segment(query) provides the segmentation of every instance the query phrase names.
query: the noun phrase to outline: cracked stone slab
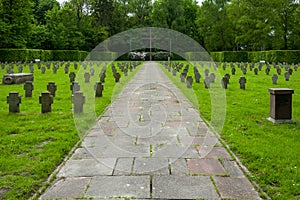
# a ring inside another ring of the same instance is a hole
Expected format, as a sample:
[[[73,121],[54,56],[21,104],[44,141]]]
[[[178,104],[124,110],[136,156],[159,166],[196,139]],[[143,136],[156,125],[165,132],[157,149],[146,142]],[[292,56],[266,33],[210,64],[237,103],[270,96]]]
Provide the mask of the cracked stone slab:
[[[131,175],[132,170],[133,166],[134,158],[119,158],[117,161],[116,166],[114,170],[113,176],[114,175],[118,175],[116,176],[123,175]]]
[[[212,182],[209,177],[193,176],[154,176],[152,181],[153,189],[153,198],[168,199],[219,199],[219,197],[213,186]]]
[[[48,189],[46,191],[40,198],[41,199],[59,199],[76,198],[83,197],[84,193],[85,190],[87,186],[91,179],[92,178],[85,178],[82,177],[78,178],[71,178],[61,179],[59,180],[53,185]]]
[[[184,159],[173,159],[175,160],[170,159],[169,162],[170,162],[171,170],[171,175],[182,176],[187,176],[185,175],[189,174],[189,169],[188,171],[186,160]]]
[[[142,198],[150,198],[150,177],[148,176],[103,176],[101,177],[94,177],[91,182],[86,194],[87,197],[103,198],[122,197]]]
[[[106,175],[112,175],[113,170],[116,162],[116,159],[108,158],[106,159],[90,159],[72,160],[68,160],[61,170],[58,174],[58,177],[86,177]]]
[[[249,180],[246,178],[241,178],[221,177],[213,177],[213,178],[218,189],[223,199],[261,199],[258,193],[251,184]]]

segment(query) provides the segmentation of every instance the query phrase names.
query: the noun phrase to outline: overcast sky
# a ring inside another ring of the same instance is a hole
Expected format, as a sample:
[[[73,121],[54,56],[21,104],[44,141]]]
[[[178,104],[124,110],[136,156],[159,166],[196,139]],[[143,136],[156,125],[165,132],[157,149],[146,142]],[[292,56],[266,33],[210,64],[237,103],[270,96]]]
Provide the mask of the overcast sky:
[[[57,0],[58,2],[62,3],[67,0]],[[203,0],[197,0],[198,3],[205,1]]]

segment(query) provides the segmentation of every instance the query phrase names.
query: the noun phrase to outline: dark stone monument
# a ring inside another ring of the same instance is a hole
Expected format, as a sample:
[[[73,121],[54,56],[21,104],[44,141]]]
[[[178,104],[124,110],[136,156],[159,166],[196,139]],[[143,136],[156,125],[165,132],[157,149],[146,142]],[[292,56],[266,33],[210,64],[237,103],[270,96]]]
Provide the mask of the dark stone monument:
[[[269,76],[270,70],[270,68],[266,68],[265,72],[267,76],[268,74]]]
[[[288,71],[291,76],[293,73],[293,69],[290,68]]]
[[[34,87],[32,81],[26,81],[24,85],[25,95],[25,97],[32,97],[32,92],[34,89]]]
[[[195,75],[195,79],[196,83],[200,83],[200,80],[201,76],[199,72],[196,72]]]
[[[85,72],[84,75],[85,83],[89,83],[90,81],[90,74],[87,72]]]
[[[290,73],[289,72],[285,72],[284,76],[285,80],[285,81],[289,81],[290,77]]]
[[[2,83],[7,85],[16,84],[23,84],[27,81],[33,81],[34,77],[33,79],[33,74],[29,73],[21,73],[19,74],[10,74],[4,75],[3,80],[2,78]]]
[[[46,67],[44,66],[42,67],[41,68],[41,73],[44,74],[45,74],[46,70]]]
[[[181,73],[180,76],[181,82],[184,83],[185,83],[186,79],[186,74],[185,73]]]
[[[21,97],[18,92],[11,92],[10,92],[8,97],[7,95],[7,102],[9,105],[9,112],[12,113],[19,113],[20,111],[19,105],[21,104]]]
[[[69,76],[70,82],[74,82],[76,77],[76,76],[75,72],[70,72]]]
[[[207,75],[204,80],[204,85],[206,89],[209,89],[210,87],[210,79]]]
[[[229,82],[228,77],[224,76],[221,81],[223,89],[228,89],[228,84]]]
[[[241,89],[245,90],[246,78],[242,76],[241,76],[239,80],[240,88]]]
[[[51,112],[51,106],[53,103],[53,96],[49,93],[51,92],[42,92],[41,96],[39,98],[39,102],[42,106],[41,107],[41,111],[42,113],[46,113]]]
[[[206,77],[209,76],[209,70],[207,69],[206,68],[204,72]]]
[[[100,82],[104,83],[105,81],[106,75],[105,71],[103,72],[101,72],[99,76],[100,78]]]
[[[246,75],[247,74],[247,70],[248,69],[244,68],[242,70],[243,75]]]
[[[115,73],[114,76],[116,84],[117,83],[120,81],[121,75],[119,73]]]
[[[231,70],[232,75],[235,75],[236,71],[237,70],[233,67]]]
[[[55,82],[49,82],[47,86],[47,89],[54,98],[56,95],[57,86],[56,86]]]
[[[97,82],[94,87],[95,91],[95,97],[101,97],[104,95],[102,93],[104,89],[104,87],[101,82]]]
[[[258,71],[259,71],[256,67],[254,70],[254,74],[257,75],[258,75]]]
[[[267,119],[271,121],[274,123],[294,123],[292,120],[292,95],[294,92],[294,90],[286,88],[271,88],[269,89],[270,97],[270,118]]]
[[[70,87],[71,92],[72,90],[72,94],[73,94],[78,91],[80,91],[80,86],[78,82],[72,82],[71,86]]]
[[[192,76],[189,76],[186,78],[187,88],[192,88],[193,80]]]
[[[230,82],[230,75],[228,74],[223,75],[228,79],[227,82],[228,85]]]
[[[176,76],[177,70],[174,68],[172,71],[172,75],[175,76]]]
[[[75,92],[72,96],[72,100],[73,106],[74,104],[73,110],[75,114],[83,113],[83,106],[85,102],[85,95],[84,97],[83,92]]]
[[[278,79],[278,75],[276,74],[275,73],[272,77],[272,84],[277,84]]]
[[[210,78],[210,82],[213,83],[215,83],[215,74],[213,73],[211,73],[209,77]]]
[[[278,66],[277,70],[277,74],[280,75],[281,75],[281,70]]]
[[[90,71],[90,75],[93,76],[94,76],[95,71],[94,68],[91,68]]]
[[[65,75],[66,74],[70,73],[69,72],[69,67],[66,65],[64,68]]]
[[[53,66],[53,68],[52,69],[54,74],[56,74],[58,69],[58,67],[57,66]]]

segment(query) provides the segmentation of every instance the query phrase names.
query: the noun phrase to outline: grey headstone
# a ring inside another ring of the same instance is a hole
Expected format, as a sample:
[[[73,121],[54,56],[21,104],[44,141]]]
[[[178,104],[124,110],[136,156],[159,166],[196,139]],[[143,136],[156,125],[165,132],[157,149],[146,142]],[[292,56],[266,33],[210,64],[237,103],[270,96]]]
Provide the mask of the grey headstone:
[[[10,92],[8,97],[7,95],[7,102],[9,105],[9,112],[12,113],[19,113],[20,111],[19,105],[21,104],[21,97],[18,92],[11,92]]]

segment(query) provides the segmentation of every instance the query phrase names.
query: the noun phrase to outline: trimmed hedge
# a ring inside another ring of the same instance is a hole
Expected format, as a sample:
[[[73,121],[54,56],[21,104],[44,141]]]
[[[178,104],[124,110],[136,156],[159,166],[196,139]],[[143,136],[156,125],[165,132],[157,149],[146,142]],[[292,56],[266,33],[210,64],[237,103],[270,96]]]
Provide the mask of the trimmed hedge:
[[[210,54],[214,61],[217,62],[258,62],[262,60],[263,60],[270,63],[283,63],[283,62],[291,64],[294,63],[300,63],[300,51],[298,50],[273,50],[271,51],[247,52],[242,52],[244,51],[238,52],[227,52],[229,51],[221,52],[211,52]]]
[[[35,59],[39,59],[43,61],[80,61],[85,60],[88,54],[88,52],[76,50],[49,50],[29,49],[0,49],[0,60],[1,62],[30,61],[34,61]]]

